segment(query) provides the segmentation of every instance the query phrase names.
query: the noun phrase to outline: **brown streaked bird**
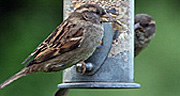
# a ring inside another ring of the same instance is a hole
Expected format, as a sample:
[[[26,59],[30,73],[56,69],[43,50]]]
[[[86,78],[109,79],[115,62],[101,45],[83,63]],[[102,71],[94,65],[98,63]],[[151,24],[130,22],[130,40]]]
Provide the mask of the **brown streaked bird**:
[[[147,47],[150,42],[155,35],[155,22],[152,17],[147,14],[136,14],[135,19],[135,30],[134,28],[135,34],[133,35],[135,35],[134,39],[136,40],[134,40],[135,46],[135,56],[137,56],[143,49]],[[54,96],[59,96],[60,93],[63,96],[67,96],[63,94],[67,94],[68,93],[70,89],[60,89],[62,90],[58,90]],[[115,39],[119,36],[120,32],[119,33],[117,29],[114,33],[114,35],[113,39]],[[115,10],[113,9],[111,10],[107,10],[107,12],[113,14],[113,15],[117,15],[112,13],[115,13]]]
[[[135,34],[133,35],[135,35],[134,39],[136,40],[134,40],[135,44],[135,56],[137,56],[143,49],[147,47],[149,43],[155,35],[155,22],[152,18],[152,17],[147,14],[136,14],[135,19],[135,30],[134,28]],[[63,96],[67,96],[63,94],[67,94],[68,93],[70,89],[60,89],[62,90],[58,90],[54,96],[59,96],[60,93]],[[120,34],[121,33],[117,30],[115,30],[113,39],[119,38],[118,37]],[[106,10],[107,12],[112,14],[113,15],[118,15],[116,14],[115,13],[115,9],[110,9],[112,10]]]
[[[79,7],[65,20],[51,33],[49,37],[42,42],[30,55],[22,64],[27,63],[25,68],[10,78],[0,85],[0,89],[4,88],[7,85],[21,77],[30,74],[37,72],[54,72],[62,70],[68,67],[72,66],[72,65],[85,60],[92,55],[96,48],[99,44],[103,37],[103,33],[104,29],[102,24],[101,17],[103,17],[108,14],[106,14],[105,10],[97,5],[93,4],[86,4]],[[32,58],[32,60],[28,62],[27,61]],[[31,57],[34,56],[34,58]]]
[[[142,50],[146,48],[152,39],[155,35],[155,22],[154,20],[150,15],[146,14],[136,14],[135,18],[134,33],[135,31],[134,35],[135,51],[135,56],[137,56]],[[113,23],[113,25],[114,35],[113,40],[116,40],[121,33],[120,31],[122,30],[118,30],[116,29],[121,29],[121,28],[118,22],[121,22],[117,20],[113,20],[117,23]],[[119,15],[117,14],[116,13],[116,9],[114,8],[109,8],[105,10],[107,11],[106,12],[110,14],[110,15],[115,18]]]
[[[135,56],[137,56],[142,50],[146,48],[152,39],[155,35],[155,23],[154,19],[150,16],[146,14],[137,14],[135,17],[135,27],[134,25],[135,31],[135,38],[134,36],[135,40]]]

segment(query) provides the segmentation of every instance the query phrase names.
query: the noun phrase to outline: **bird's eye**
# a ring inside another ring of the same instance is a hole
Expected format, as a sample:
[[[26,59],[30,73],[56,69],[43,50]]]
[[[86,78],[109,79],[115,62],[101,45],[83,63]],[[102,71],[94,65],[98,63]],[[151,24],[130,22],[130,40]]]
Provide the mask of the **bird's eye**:
[[[96,14],[100,14],[100,11],[96,11]]]
[[[150,25],[147,23],[142,25],[144,27],[146,27]]]

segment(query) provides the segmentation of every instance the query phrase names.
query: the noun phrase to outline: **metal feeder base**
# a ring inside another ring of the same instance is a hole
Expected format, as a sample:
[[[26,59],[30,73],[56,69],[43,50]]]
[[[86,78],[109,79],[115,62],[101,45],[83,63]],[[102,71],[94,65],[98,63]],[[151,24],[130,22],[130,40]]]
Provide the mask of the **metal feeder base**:
[[[141,87],[140,84],[136,83],[129,83],[115,82],[79,82],[75,83],[62,83],[58,85],[58,88],[62,89],[61,88],[77,89],[81,88],[84,89],[130,89],[139,88]]]

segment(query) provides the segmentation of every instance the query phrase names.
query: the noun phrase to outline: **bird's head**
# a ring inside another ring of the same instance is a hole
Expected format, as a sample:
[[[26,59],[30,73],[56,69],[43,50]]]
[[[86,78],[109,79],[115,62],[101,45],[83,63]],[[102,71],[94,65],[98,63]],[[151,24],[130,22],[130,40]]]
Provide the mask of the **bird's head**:
[[[80,13],[88,13],[86,12],[90,13],[93,13],[97,15],[102,16],[106,14],[105,10],[101,7],[95,4],[85,4],[81,6],[76,9],[75,12]]]
[[[91,21],[95,21],[96,19],[100,19],[100,17],[102,22],[104,20],[101,18],[111,18],[109,19],[110,21],[112,17],[101,7],[99,5],[93,4],[85,4],[83,5],[79,6],[81,7],[76,8],[75,13],[78,13],[82,15],[83,17],[83,19]]]
[[[155,32],[155,22],[152,17],[146,14],[137,14],[135,18],[135,31],[138,32],[136,31],[145,32],[145,35],[150,36],[154,34]]]

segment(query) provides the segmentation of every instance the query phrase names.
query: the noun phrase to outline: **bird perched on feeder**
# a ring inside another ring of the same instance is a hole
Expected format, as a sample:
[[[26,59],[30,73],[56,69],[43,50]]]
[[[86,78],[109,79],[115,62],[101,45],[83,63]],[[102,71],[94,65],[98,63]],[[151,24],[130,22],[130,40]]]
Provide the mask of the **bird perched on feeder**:
[[[134,37],[135,41],[134,39],[135,47],[135,56],[137,56],[143,49],[147,47],[150,42],[155,35],[155,22],[152,17],[146,14],[138,14],[135,16],[135,20],[134,31],[135,31],[134,35],[135,35]],[[60,93],[63,96],[67,96],[64,94],[67,94],[70,89],[59,89],[54,96],[60,96]],[[119,34],[120,36],[120,33],[115,34],[117,33],[115,32],[114,31],[114,35],[113,39],[116,39]],[[115,11],[109,10],[107,12],[112,14]]]
[[[137,56],[142,50],[146,48],[152,39],[155,35],[155,22],[152,17],[146,14],[137,14],[135,17],[135,24],[134,28],[135,32],[135,38],[134,36],[135,40],[135,56]]]
[[[72,65],[85,60],[92,55],[96,48],[99,44],[103,37],[103,31],[104,31],[101,19],[101,17],[107,17],[107,15],[104,9],[97,5],[93,4],[84,4],[76,9],[69,17],[65,20],[51,33],[49,37],[42,42],[35,50],[22,64],[26,63],[33,56],[35,57],[34,58],[26,64],[26,67],[16,74],[0,85],[0,89],[4,88],[7,85],[14,81],[23,76],[37,72],[54,72],[62,70],[68,67],[72,66]]]
[[[150,15],[146,14],[137,14],[135,17],[134,34],[134,41],[135,45],[134,49],[135,55],[136,56],[144,49],[146,48],[152,39],[155,35],[155,22],[154,20]],[[118,30],[116,29],[121,29],[122,26],[121,25],[119,20],[116,20],[114,24],[113,22],[114,35],[113,39],[116,40],[121,33],[119,32],[122,30]],[[116,10],[113,8],[111,9],[106,9],[106,10],[112,17],[116,18],[118,14],[116,14]]]

